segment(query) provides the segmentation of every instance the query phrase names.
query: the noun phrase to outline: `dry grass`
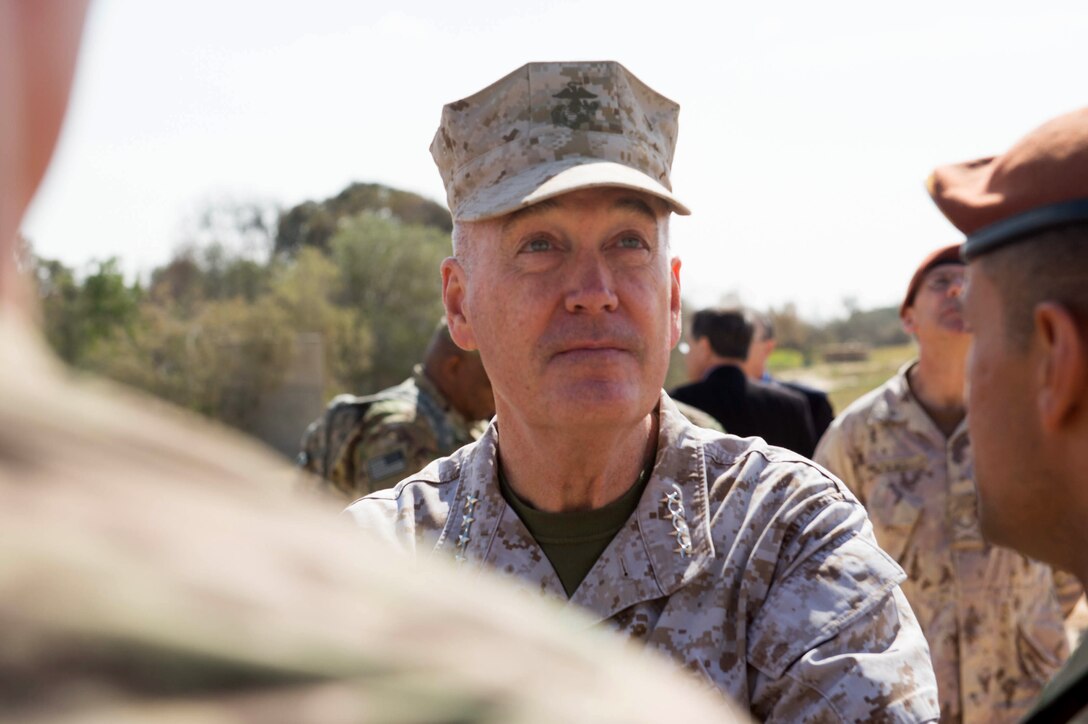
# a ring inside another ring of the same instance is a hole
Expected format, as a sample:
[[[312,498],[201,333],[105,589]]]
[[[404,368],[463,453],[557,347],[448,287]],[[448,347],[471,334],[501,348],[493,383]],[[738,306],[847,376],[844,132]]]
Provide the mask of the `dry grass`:
[[[914,344],[873,348],[868,360],[860,362],[820,363],[810,366],[776,370],[775,375],[782,379],[800,382],[827,391],[836,414],[862,395],[878,386],[895,374],[902,365],[916,356]]]

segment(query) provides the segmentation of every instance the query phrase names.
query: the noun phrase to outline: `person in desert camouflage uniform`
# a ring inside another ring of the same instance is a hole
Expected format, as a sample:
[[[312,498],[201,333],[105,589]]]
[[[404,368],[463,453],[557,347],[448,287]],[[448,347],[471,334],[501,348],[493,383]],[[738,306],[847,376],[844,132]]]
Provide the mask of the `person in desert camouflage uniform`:
[[[1063,622],[1082,592],[1076,579],[1011,550],[986,543],[980,530],[970,442],[965,417],[965,363],[970,337],[964,322],[961,297],[965,270],[957,244],[934,251],[921,263],[909,283],[899,312],[905,328],[918,341],[919,359],[904,366],[892,379],[850,405],[834,422],[822,439],[814,459],[839,476],[867,507],[879,544],[902,565],[910,577],[902,585],[929,643],[940,692],[942,722],[1012,722],[1023,716],[1045,683],[1069,653]]]
[[[299,460],[300,467],[320,477],[307,478],[307,482],[338,496],[346,503],[371,492],[390,486],[406,475],[419,470],[436,457],[450,454],[461,446],[478,439],[486,428],[486,421],[494,412],[494,404],[489,381],[477,353],[463,351],[453,343],[444,319],[436,328],[428,345],[423,364],[415,366],[411,377],[398,385],[369,396],[341,395],[333,399],[325,413],[308,427],[302,439]]]
[[[449,553],[467,571],[495,570],[531,595],[563,600],[654,650],[666,653],[700,679],[733,697],[760,719],[787,721],[928,721],[938,717],[935,682],[924,638],[898,585],[904,573],[877,545],[863,509],[843,486],[808,460],[787,451],[690,425],[662,391],[671,349],[680,336],[679,260],[668,256],[668,212],[689,213],[668,186],[679,109],[616,63],[530,63],[473,96],[447,106],[431,149],[445,182],[454,222],[454,256],[443,263],[443,294],[452,337],[461,347],[479,350],[495,391],[496,415],[483,439],[348,508],[359,525],[413,554]]]
[[[49,352],[31,322],[33,306],[15,267],[14,243],[20,218],[48,163],[66,104],[86,5],[75,0],[0,1],[0,224],[0,721],[62,721],[367,722],[660,722],[675,716],[694,721],[744,721],[734,709],[675,675],[665,663],[631,655],[627,645],[604,633],[587,639],[582,619],[518,597],[491,579],[468,584],[444,562],[405,561],[373,546],[323,506],[291,494],[296,471],[242,436],[113,385],[73,379]]]
[[[967,237],[961,253],[969,265],[965,315],[974,335],[968,358],[968,425],[973,446],[982,530],[987,539],[1077,574],[1081,583],[1088,585],[1088,389],[1088,107],[1052,119],[1026,135],[1002,155],[939,167],[929,178],[928,189],[939,210]],[[1088,722],[1088,645],[1083,641],[1044,690],[1025,723]]]

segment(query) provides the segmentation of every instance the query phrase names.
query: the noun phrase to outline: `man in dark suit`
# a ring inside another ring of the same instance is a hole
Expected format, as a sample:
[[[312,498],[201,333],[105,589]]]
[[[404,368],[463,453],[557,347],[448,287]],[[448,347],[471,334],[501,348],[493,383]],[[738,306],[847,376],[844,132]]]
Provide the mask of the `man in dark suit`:
[[[755,318],[751,312],[739,308],[711,309],[697,311],[692,320],[687,360],[689,377],[696,381],[677,388],[670,393],[673,398],[697,407],[714,416],[729,433],[743,437],[760,436],[772,444],[787,448],[809,457],[815,449],[816,438],[808,403],[802,394],[778,386],[748,379],[744,367],[755,330]]]
[[[766,368],[766,362],[776,346],[776,339],[773,321],[768,314],[755,313],[756,326],[754,336],[744,368],[749,378],[771,384],[775,384],[802,394],[808,403],[814,427],[815,439],[819,440],[830,425],[834,418],[834,412],[827,394],[819,389],[795,382],[773,379]]]

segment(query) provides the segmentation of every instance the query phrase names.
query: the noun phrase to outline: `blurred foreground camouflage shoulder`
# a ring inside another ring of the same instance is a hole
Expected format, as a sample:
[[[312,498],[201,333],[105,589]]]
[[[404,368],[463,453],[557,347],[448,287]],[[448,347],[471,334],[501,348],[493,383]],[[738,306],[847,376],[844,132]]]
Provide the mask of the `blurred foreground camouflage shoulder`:
[[[515,596],[488,578],[471,580],[435,561],[407,562],[367,541],[328,510],[288,495],[295,473],[255,443],[127,391],[104,384],[74,384],[42,349],[36,335],[0,314],[0,567],[0,720],[146,721],[156,717],[211,721],[432,722],[660,721],[672,715],[707,721],[744,721],[715,696],[696,689],[660,662],[634,655],[604,632],[587,632],[581,619]],[[405,576],[405,566],[423,574]]]

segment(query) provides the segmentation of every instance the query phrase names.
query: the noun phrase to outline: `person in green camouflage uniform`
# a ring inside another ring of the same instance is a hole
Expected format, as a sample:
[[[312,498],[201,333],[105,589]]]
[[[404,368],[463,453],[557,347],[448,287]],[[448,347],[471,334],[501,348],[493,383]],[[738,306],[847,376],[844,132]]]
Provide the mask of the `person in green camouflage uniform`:
[[[1004,154],[938,167],[926,184],[937,207],[966,237],[961,253],[969,268],[964,314],[974,337],[967,362],[969,427],[974,454],[982,532],[993,543],[1013,547],[1030,557],[1074,573],[1083,585],[1088,583],[1088,387],[1088,107],[1053,118],[1018,141]],[[1088,643],[1083,641],[1044,690],[1025,723],[1088,722]]]
[[[308,427],[302,439],[299,461],[302,468],[317,475],[308,484],[338,496],[345,503],[374,491],[388,487],[404,476],[423,468],[429,462],[479,438],[486,428],[486,421],[494,412],[494,404],[489,381],[477,353],[463,351],[451,341],[447,326],[443,322],[438,325],[426,350],[424,362],[414,368],[412,376],[401,384],[369,396],[340,395],[333,399],[325,413]]]

